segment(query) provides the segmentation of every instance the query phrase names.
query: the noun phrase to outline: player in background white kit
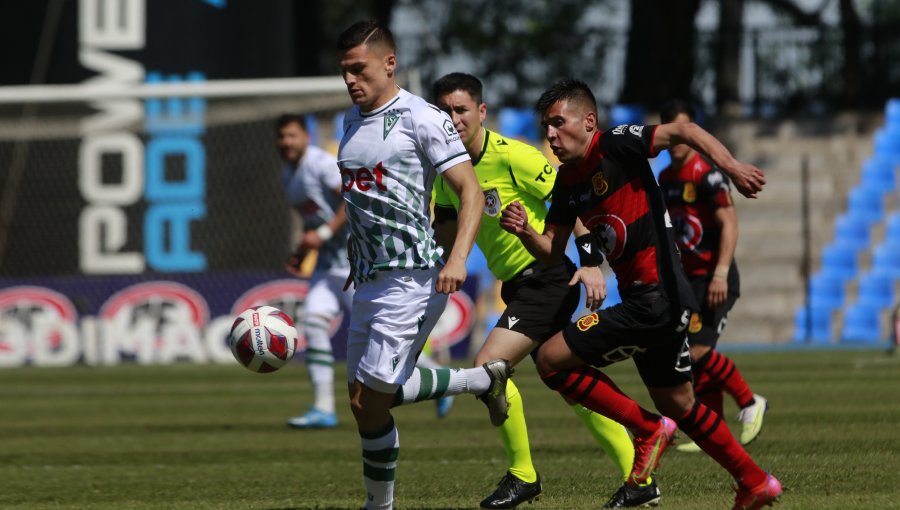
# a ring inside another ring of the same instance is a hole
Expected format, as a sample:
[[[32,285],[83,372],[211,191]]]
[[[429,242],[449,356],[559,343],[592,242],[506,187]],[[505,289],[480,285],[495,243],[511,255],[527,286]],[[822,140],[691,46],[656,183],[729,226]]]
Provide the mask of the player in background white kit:
[[[510,372],[508,361],[495,359],[478,368],[429,370],[415,367],[415,360],[444,308],[450,293],[458,291],[466,277],[465,264],[480,222],[483,196],[467,153],[449,117],[440,110],[397,86],[395,47],[391,32],[375,21],[361,21],[346,29],[338,39],[339,66],[354,107],[346,113],[338,157],[351,239],[352,278],[356,285],[348,341],[348,380],[351,406],[361,438],[364,482],[367,491],[366,510],[391,510],[400,439],[390,409],[394,405],[465,392],[482,396],[493,413],[506,413],[505,389]],[[452,251],[445,255],[434,240],[429,210],[433,181],[439,173],[460,197],[457,234]]]
[[[309,130],[304,115],[284,114],[276,120],[276,145],[283,160],[282,182],[288,201],[301,217],[304,232],[288,264],[288,269],[294,272],[298,271],[308,253],[314,250],[318,251],[315,268],[310,281],[310,289],[305,302],[303,321],[298,325],[307,340],[305,358],[314,394],[314,402],[306,413],[289,419],[287,425],[297,428],[332,428],[338,424],[335,408],[334,385],[334,359],[330,329],[333,322],[338,319],[341,309],[349,312],[354,290],[341,291],[350,269],[347,251],[348,231],[346,225],[345,205],[341,197],[341,180],[336,158],[326,151],[310,143]],[[439,418],[445,416],[452,405],[452,395],[436,400]],[[429,368],[442,368],[428,356],[421,356],[417,364]]]

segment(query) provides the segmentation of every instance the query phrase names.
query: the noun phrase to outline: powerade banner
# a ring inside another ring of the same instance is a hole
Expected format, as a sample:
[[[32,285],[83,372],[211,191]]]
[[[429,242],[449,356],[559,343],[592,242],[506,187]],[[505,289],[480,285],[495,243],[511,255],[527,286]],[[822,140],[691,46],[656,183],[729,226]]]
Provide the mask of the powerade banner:
[[[212,363],[235,363],[228,342],[228,334],[236,315],[249,307],[267,304],[283,310],[294,318],[296,324],[302,324],[305,300],[309,290],[309,280],[289,277],[286,273],[243,272],[151,277],[129,277],[121,276],[0,279],[0,367],[95,365],[116,365],[122,363],[152,364],[177,362]],[[469,356],[469,337],[474,321],[473,293],[478,285],[471,278],[459,292],[453,294],[430,339],[432,351],[449,351],[451,357],[462,358]],[[346,316],[341,316],[331,324],[336,359],[346,359]],[[306,343],[301,341],[296,359],[301,357]]]

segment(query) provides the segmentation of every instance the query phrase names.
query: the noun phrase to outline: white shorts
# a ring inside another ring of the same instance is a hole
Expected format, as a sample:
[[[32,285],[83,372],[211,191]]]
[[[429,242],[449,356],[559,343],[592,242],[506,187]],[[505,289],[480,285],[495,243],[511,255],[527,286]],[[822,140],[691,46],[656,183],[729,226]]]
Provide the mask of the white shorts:
[[[318,315],[330,321],[339,315],[342,307],[346,310],[350,310],[354,292],[352,285],[345,293],[342,289],[346,281],[346,275],[342,276],[325,272],[314,271],[309,283],[309,290],[304,303],[304,316],[311,316]]]
[[[352,384],[356,380],[379,392],[393,393],[411,376],[418,355],[446,305],[449,296],[435,292],[436,277],[442,268],[440,266],[426,270],[396,270],[379,272],[374,279],[361,284],[357,289],[353,299],[347,350],[348,382]]]

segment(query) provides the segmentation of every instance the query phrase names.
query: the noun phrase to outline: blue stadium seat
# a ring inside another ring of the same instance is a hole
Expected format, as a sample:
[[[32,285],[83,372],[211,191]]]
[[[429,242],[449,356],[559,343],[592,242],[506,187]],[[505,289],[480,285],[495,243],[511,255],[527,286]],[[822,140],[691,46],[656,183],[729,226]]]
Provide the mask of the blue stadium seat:
[[[344,112],[340,112],[335,114],[333,120],[334,140],[339,143],[343,137],[343,132]]]
[[[541,136],[538,119],[534,111],[528,108],[502,108],[498,114],[499,132],[506,136],[514,138],[522,138],[531,142],[536,142],[540,140]]]
[[[642,106],[626,104],[617,104],[611,106],[609,110],[609,126],[615,126],[623,124],[643,124],[645,117],[645,110]]]
[[[879,323],[878,308],[868,304],[861,303],[857,303],[846,310],[844,317],[844,323],[841,332],[840,342],[877,342],[881,341],[881,336]]]
[[[887,217],[886,222],[885,237],[884,241],[887,243],[900,244],[900,213],[893,213]]]
[[[822,265],[821,272],[839,277],[846,281],[856,275],[857,267],[857,249],[851,245],[838,240],[825,247],[822,253]]]
[[[869,246],[870,240],[870,224],[863,218],[848,214],[842,214],[836,219],[835,226],[835,240],[848,244],[854,247],[858,250]]]
[[[825,307],[817,307],[812,305],[808,308],[802,305],[795,315],[795,331],[793,340],[796,342],[806,342],[807,340],[814,343],[829,343],[831,340],[831,326],[833,309]],[[812,320],[807,320],[809,316]]]
[[[859,304],[863,304],[870,305],[878,309],[890,306],[894,301],[894,279],[891,274],[883,272],[877,268],[860,276],[857,297]]]
[[[889,125],[877,130],[874,136],[874,145],[876,154],[892,156],[900,155],[900,126],[894,125]]]
[[[863,163],[861,178],[862,184],[868,187],[875,188],[879,188],[884,192],[891,192],[895,190],[897,185],[896,174],[896,162],[895,158],[884,155],[875,155]]]
[[[885,109],[885,114],[886,126],[891,127],[900,127],[900,98],[892,98],[887,101]]]
[[[848,212],[871,223],[879,221],[882,217],[884,209],[883,189],[873,185],[860,185],[853,188],[848,195]]]
[[[846,279],[831,273],[819,272],[810,281],[810,304],[815,307],[834,309],[843,305],[845,292],[844,287]]]
[[[874,249],[872,255],[872,269],[888,275],[894,278],[900,278],[900,242],[886,241]]]
[[[672,159],[670,154],[668,150],[662,150],[657,156],[650,161],[651,167],[655,177],[658,179],[660,173],[671,164]]]

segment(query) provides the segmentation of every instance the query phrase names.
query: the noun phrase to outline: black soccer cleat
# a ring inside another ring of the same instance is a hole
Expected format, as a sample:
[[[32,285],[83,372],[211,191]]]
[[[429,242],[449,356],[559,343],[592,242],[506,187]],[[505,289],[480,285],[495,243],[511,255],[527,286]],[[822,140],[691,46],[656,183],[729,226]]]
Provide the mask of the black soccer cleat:
[[[488,391],[477,397],[488,406],[491,423],[495,426],[500,426],[505,422],[508,417],[508,403],[506,397],[506,389],[507,383],[514,370],[510,365],[508,361],[503,359],[497,359],[484,363],[482,366],[489,375],[491,382]]]
[[[535,482],[529,484],[518,478],[508,471],[505,476],[501,479],[496,490],[489,496],[483,500],[480,504],[481,509],[511,509],[526,501],[530,503],[538,498],[542,491],[541,483],[539,473]]]
[[[632,487],[627,483],[623,484],[602,508],[621,508],[640,507],[657,506],[661,498],[661,493],[657,485],[655,480],[649,484],[641,487]]]

